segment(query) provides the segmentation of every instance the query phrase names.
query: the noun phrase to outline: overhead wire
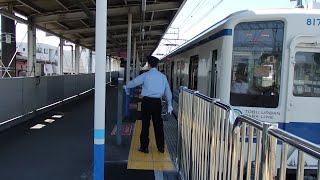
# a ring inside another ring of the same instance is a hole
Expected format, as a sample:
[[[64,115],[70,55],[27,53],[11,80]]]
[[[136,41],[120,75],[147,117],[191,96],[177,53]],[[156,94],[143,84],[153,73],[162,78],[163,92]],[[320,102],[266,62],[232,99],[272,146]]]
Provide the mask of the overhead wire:
[[[180,34],[182,35],[186,33],[186,32],[190,30],[190,29],[196,25],[201,21],[202,21],[204,17],[208,16],[212,11],[213,13],[213,10],[221,4],[224,0],[221,0],[217,3],[211,8],[202,16],[200,17],[202,18],[197,19],[199,20],[192,24],[191,25],[187,30],[183,31],[184,32]]]
[[[197,9],[198,6],[199,8],[200,3],[205,1],[201,0],[200,0],[193,10],[192,10],[190,14],[189,12],[189,16],[186,18],[184,20],[178,27],[179,30],[181,27],[182,26],[186,23],[188,22],[188,20],[192,18],[196,9]],[[208,0],[204,0],[206,1]]]
[[[194,14],[198,12],[198,10],[207,5],[210,1],[211,0],[200,0],[196,6],[193,9],[187,18],[184,19],[183,22],[179,25],[177,29],[184,29],[180,27],[183,27],[185,23],[190,22],[187,20],[190,20],[193,16],[194,18]],[[185,31],[181,34],[183,34],[190,29],[195,25],[197,24],[215,8],[224,0],[221,0],[215,5],[207,12],[202,16]],[[166,55],[169,51],[170,52],[172,47],[168,47],[166,46]],[[165,44],[162,42],[160,42],[159,46],[165,46]],[[171,43],[170,41],[167,42]],[[180,32],[179,35],[180,37]]]
[[[205,6],[210,2],[210,0],[206,0],[204,1],[200,1],[197,5],[191,12],[189,16],[183,21],[178,28],[179,30],[181,26],[182,26],[184,22],[188,22],[186,21],[190,18],[188,17],[193,17],[194,13],[197,13],[199,9],[200,9]],[[207,12],[206,13],[206,14],[199,19],[198,20],[197,22],[191,25],[192,26],[187,29],[188,30],[196,24],[200,22],[203,18],[204,16],[208,15],[213,8],[212,8]],[[175,49],[180,46],[175,46],[177,47],[167,47],[166,50],[166,54],[171,52],[171,51]],[[167,40],[170,44],[171,42]],[[217,6],[217,4],[214,6],[213,7]],[[199,3],[203,2],[202,3],[202,4]]]
[[[187,30],[183,31],[184,32],[180,34],[182,35],[186,33],[186,32],[190,30],[190,29],[196,25],[201,21],[202,21],[204,17],[208,16],[212,11],[213,10],[224,0],[221,0],[210,9],[202,16],[195,22],[189,26],[189,27]]]

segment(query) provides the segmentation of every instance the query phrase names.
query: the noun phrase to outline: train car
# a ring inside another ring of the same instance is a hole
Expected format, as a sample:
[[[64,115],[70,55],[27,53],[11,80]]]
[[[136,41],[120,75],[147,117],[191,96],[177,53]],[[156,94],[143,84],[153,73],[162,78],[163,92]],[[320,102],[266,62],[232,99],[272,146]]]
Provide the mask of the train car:
[[[162,59],[167,76],[174,95],[174,114],[178,112],[178,95],[180,86],[185,86],[198,91],[203,94],[219,99],[223,102],[231,105],[237,114],[246,114],[259,120],[278,124],[282,129],[320,145],[320,114],[319,110],[320,104],[320,9],[306,9],[294,8],[292,9],[272,9],[247,11],[242,11],[232,14],[218,23],[203,32]],[[293,149],[288,161],[297,158]],[[309,165],[318,163],[305,158]]]

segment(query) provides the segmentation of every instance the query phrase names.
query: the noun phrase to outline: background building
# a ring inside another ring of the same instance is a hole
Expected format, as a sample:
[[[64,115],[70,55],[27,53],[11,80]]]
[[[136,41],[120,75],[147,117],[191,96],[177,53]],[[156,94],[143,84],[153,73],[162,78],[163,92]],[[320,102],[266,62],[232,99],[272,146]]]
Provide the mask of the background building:
[[[58,74],[60,66],[60,59],[59,48],[51,45],[40,43],[36,43],[36,72],[40,70],[41,75],[53,75]],[[16,58],[17,58],[16,66],[16,70],[17,76],[24,76],[27,70],[27,66],[28,48],[27,43],[17,43],[17,47],[18,51]],[[70,50],[64,50],[63,72],[66,74],[73,74],[75,71],[75,53],[73,48]],[[89,73],[89,60],[90,54],[89,50],[84,48],[80,48],[80,54],[79,73]],[[74,45],[70,45],[70,47]]]

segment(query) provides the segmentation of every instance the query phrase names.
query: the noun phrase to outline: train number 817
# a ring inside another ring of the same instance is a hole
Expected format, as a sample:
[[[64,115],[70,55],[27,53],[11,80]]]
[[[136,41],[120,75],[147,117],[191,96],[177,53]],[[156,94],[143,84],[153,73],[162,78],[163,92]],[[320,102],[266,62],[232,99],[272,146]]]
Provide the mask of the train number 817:
[[[320,19],[314,19],[308,18],[306,22],[307,25],[314,26],[320,26]]]

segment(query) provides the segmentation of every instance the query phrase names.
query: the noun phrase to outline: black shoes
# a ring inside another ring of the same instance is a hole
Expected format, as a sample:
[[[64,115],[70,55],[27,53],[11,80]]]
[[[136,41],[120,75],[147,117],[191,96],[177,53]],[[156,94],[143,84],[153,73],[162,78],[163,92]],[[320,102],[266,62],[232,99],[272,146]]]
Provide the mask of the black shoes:
[[[139,151],[141,152],[146,153],[150,152],[148,150],[148,148],[141,148],[140,146]]]
[[[158,148],[158,150],[160,153],[164,153],[164,148]]]
[[[141,148],[141,146],[138,150],[141,152],[145,153],[149,153],[148,148]],[[164,151],[164,148],[158,148],[158,150],[160,153],[164,153],[165,149]]]

